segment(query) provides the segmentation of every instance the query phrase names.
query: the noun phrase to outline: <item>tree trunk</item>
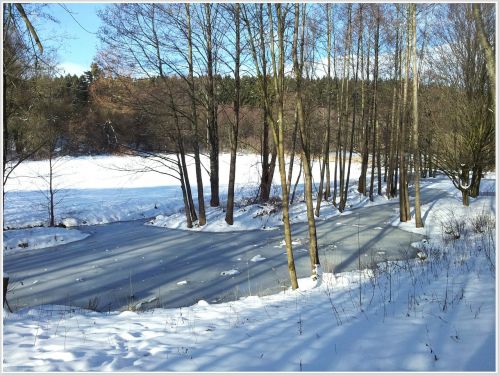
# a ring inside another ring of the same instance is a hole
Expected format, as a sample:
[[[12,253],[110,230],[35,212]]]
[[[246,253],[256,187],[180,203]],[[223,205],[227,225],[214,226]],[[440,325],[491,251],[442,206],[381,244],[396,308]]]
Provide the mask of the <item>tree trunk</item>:
[[[363,137],[364,140],[362,150],[361,165],[361,169],[360,176],[358,182],[358,192],[366,196],[366,183],[368,166],[369,152],[370,129],[369,125],[370,123],[372,104],[372,97],[367,94],[368,100],[368,104],[364,107],[364,100],[362,100],[362,124],[364,124],[364,128]],[[366,73],[367,89],[369,84],[370,58],[370,38],[368,38],[367,55]],[[366,111],[368,114],[364,115]]]
[[[420,228],[424,226],[421,215],[420,196],[420,163],[419,140],[419,129],[418,106],[418,80],[417,57],[417,48],[416,43],[417,39],[416,22],[416,4],[414,3],[410,5],[413,42],[412,44],[413,66],[413,154],[415,173],[415,218],[416,228]]]
[[[206,22],[206,36],[207,70],[208,82],[207,86],[208,112],[207,126],[208,130],[209,155],[210,163],[210,177],[211,195],[210,204],[212,207],[216,207],[220,205],[219,196],[219,140],[218,133],[217,114],[215,92],[214,65],[212,39],[212,29],[211,4],[205,3]]]
[[[406,128],[408,124],[407,96],[409,76],[409,56],[410,52],[409,45],[409,23],[407,21],[407,24],[405,58],[405,79],[403,85],[403,102],[401,107],[400,130],[401,139],[400,140],[400,185],[400,222],[406,222],[411,219],[410,210],[408,186],[407,173],[406,148],[405,149],[406,139]],[[409,13],[408,11],[406,19],[409,20]]]
[[[183,198],[184,207],[184,211],[186,219],[186,224],[187,228],[192,228],[193,226],[189,204],[188,200],[187,195],[186,187],[184,178],[185,176],[183,172],[182,164],[179,155],[179,153],[176,153],[177,159],[177,164],[180,177],[180,181]]]
[[[8,292],[9,277],[3,277],[3,306],[5,306],[6,300],[7,290]]]
[[[262,84],[262,92],[265,99],[263,102],[263,130],[261,156],[262,162],[262,172],[260,190],[260,199],[263,203],[269,201],[273,178],[276,158],[275,150],[273,148],[271,164],[269,161],[269,156],[270,148],[269,144],[270,140],[269,135],[269,115],[271,110],[269,106],[269,96],[267,76],[267,57],[265,39],[263,13],[263,4],[259,4],[258,8],[259,24],[259,40],[261,53],[260,58],[262,66],[262,73],[263,77]],[[257,61],[254,63],[258,64]]]
[[[329,149],[330,139],[331,117],[331,44],[332,22],[330,16],[330,4],[326,3],[327,30],[327,114],[325,136],[325,140],[323,146],[323,160],[321,166],[320,182],[317,194],[317,199],[315,211],[315,215],[319,218],[324,185],[325,171],[329,165],[329,155],[330,151]],[[327,184],[329,184],[329,176],[328,178]]]
[[[304,37],[306,20],[305,13],[306,4],[302,5],[303,9],[302,16],[302,30],[300,40],[300,57],[298,52],[299,36],[299,28],[300,6],[297,2],[295,5],[295,16],[293,40],[292,52],[293,58],[293,68],[295,75],[297,91],[296,96],[297,117],[300,133],[300,137],[302,149],[301,157],[302,157],[304,172],[305,197],[307,210],[309,239],[309,248],[312,277],[315,281],[318,277],[317,272],[320,265],[317,244],[317,238],[314,214],[314,209],[312,197],[312,180],[310,154],[309,146],[307,142],[307,135],[305,125],[303,101],[302,100],[302,78],[304,58],[303,47],[304,49]]]
[[[394,198],[397,187],[397,180],[395,177],[397,173],[397,147],[398,143],[397,140],[398,136],[396,114],[397,114],[396,107],[398,89],[397,91],[398,68],[399,39],[399,26],[396,26],[396,44],[394,60],[394,83],[391,112],[390,135],[389,162],[386,194],[388,198]]]
[[[293,204],[296,193],[297,187],[301,177],[302,173],[302,160],[301,158],[299,165],[299,171],[293,189],[290,200],[290,205],[292,205]]]
[[[357,90],[359,62],[360,47],[362,43],[363,25],[363,4],[359,4],[359,23],[358,36],[356,58],[356,65],[354,82],[353,101],[353,111],[351,131],[350,142],[349,158],[347,170],[347,174],[345,183],[345,187],[339,207],[341,212],[343,212],[345,208],[347,200],[352,159],[352,157],[354,146],[354,138],[356,119],[357,106],[358,96],[358,92]]]
[[[287,185],[290,189],[291,188],[291,184],[293,172],[294,163],[296,146],[296,141],[298,129],[298,108],[296,105],[295,109],[294,122],[294,127],[292,135],[292,143],[289,160],[288,172],[287,181]],[[292,201],[289,203],[292,204]],[[302,164],[302,160],[301,163]],[[302,169],[302,165],[301,166]]]
[[[199,216],[198,224],[203,227],[206,223],[205,205],[204,202],[203,183],[199,145],[198,124],[198,118],[196,106],[196,94],[194,78],[193,52],[191,28],[190,7],[189,3],[184,4],[186,8],[188,47],[189,88],[191,104],[191,114],[192,144],[194,153],[197,188],[197,192]]]
[[[372,151],[371,171],[370,188],[369,195],[370,201],[373,201],[374,184],[375,172],[375,158],[377,154],[377,146],[380,142],[378,139],[378,84],[379,42],[380,20],[380,6],[381,5],[377,4],[376,29],[375,33],[374,58],[373,88],[373,105],[372,116],[373,128]]]
[[[486,65],[489,82],[489,86],[491,101],[492,112],[495,113],[496,89],[496,81],[495,60],[495,56],[492,45],[488,41],[483,22],[481,8],[482,5],[479,3],[472,3],[473,13],[475,21],[475,25],[477,30],[477,37],[481,46],[484,51],[486,61]]]
[[[350,60],[352,40],[352,4],[348,3],[348,20],[345,47],[347,49],[347,53],[344,59],[344,80],[342,84],[341,109],[341,123],[343,128],[345,124],[346,130],[342,133],[345,133],[344,140],[340,141],[342,139],[341,134],[341,128],[339,125],[339,130],[338,139],[340,147],[339,152],[339,203],[338,210],[343,212],[344,191],[346,163],[347,143],[347,137],[348,133],[347,128],[349,105],[349,87],[350,65]]]
[[[289,191],[287,185],[284,151],[284,91],[285,69],[285,49],[284,45],[285,25],[285,14],[283,14],[282,4],[276,3],[275,5],[278,28],[277,32],[278,36],[278,55],[276,54],[274,46],[274,28],[271,4],[267,4],[269,17],[271,44],[271,54],[273,65],[274,87],[277,100],[277,122],[273,122],[273,135],[276,145],[281,184],[283,212],[284,232],[288,266],[292,289],[298,289],[298,284],[292,247],[291,228],[289,217]],[[278,57],[278,65],[276,61]]]
[[[231,152],[230,167],[228,189],[228,196],[225,222],[231,225],[233,224],[234,194],[237,146],[239,125],[240,118],[239,114],[240,110],[240,76],[239,72],[240,68],[240,4],[236,3],[234,6],[235,34],[235,67],[234,71],[235,75],[235,98],[233,107],[234,115],[234,123],[231,130]]]
[[[49,224],[50,228],[55,226],[55,209],[54,196],[55,194],[53,184],[54,171],[53,160],[53,146],[52,144],[48,147],[50,147],[49,154]]]

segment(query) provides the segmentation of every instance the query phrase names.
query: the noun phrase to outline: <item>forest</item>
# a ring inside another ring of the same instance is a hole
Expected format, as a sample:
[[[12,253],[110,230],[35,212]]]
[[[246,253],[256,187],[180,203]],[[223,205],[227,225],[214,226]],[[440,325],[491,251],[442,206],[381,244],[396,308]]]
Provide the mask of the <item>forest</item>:
[[[55,159],[64,155],[118,154],[135,155],[167,167],[181,187],[187,227],[204,226],[206,222],[202,168],[210,172],[210,207],[220,206],[219,153],[230,152],[231,158],[226,207],[226,223],[233,224],[235,168],[239,151],[260,154],[261,172],[258,202],[270,201],[273,176],[280,176],[281,204],[292,286],[297,287],[294,271],[288,208],[293,184],[292,169],[300,169],[303,178],[308,217],[312,273],[319,264],[315,224],[323,200],[330,201],[341,213],[345,208],[354,158],[362,163],[357,190],[372,200],[374,196],[399,197],[401,222],[411,220],[409,189],[415,189],[415,226],[424,227],[420,212],[419,179],[444,173],[461,193],[464,206],[479,194],[482,174],[495,169],[495,4],[386,4],[378,3],[320,4],[308,3],[244,4],[114,3],[100,12],[100,48],[90,68],[83,76],[60,75],[55,58],[43,52],[43,44],[36,32],[36,19],[50,19],[40,4],[4,4],[3,115],[3,185],[21,162],[32,159]],[[321,164],[321,181],[312,182],[311,167],[314,160]],[[197,182],[189,181],[187,169],[194,162]],[[202,155],[209,156],[209,167],[201,164]],[[300,166],[293,164],[295,156],[300,156]]]

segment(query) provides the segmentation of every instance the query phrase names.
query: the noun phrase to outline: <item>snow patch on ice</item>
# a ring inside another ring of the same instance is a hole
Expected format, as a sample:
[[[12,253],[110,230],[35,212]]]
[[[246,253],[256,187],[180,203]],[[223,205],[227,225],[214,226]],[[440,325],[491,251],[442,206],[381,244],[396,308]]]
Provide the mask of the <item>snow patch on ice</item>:
[[[38,227],[36,228],[17,230],[9,230],[3,232],[3,238],[4,252],[15,252],[45,248],[70,243],[84,239],[90,235],[75,229],[53,228]]]
[[[260,256],[262,255],[257,255],[253,257],[249,260],[252,262],[257,262],[265,260],[267,258]]]

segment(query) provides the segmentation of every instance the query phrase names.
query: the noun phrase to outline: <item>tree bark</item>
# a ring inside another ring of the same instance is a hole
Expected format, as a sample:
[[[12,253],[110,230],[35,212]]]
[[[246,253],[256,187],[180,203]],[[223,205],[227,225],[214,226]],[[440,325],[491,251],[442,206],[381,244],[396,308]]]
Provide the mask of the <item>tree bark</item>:
[[[373,103],[372,116],[373,128],[372,151],[371,171],[370,188],[369,195],[370,201],[373,201],[374,186],[375,170],[375,160],[377,153],[377,144],[379,143],[378,136],[378,80],[379,46],[380,16],[380,6],[381,5],[377,4],[376,29],[375,34],[374,57],[373,90]]]
[[[496,89],[496,81],[495,60],[495,56],[492,45],[489,42],[486,34],[482,17],[481,6],[483,6],[479,3],[472,3],[474,19],[477,31],[477,37],[481,46],[484,51],[486,61],[486,65],[489,82],[489,87],[490,91],[492,112],[495,113]]]
[[[304,115],[304,110],[302,96],[302,78],[304,59],[304,55],[303,51],[304,45],[304,38],[306,18],[305,15],[305,4],[302,5],[302,31],[300,34],[300,57],[298,49],[299,35],[300,4],[295,3],[295,16],[293,40],[292,50],[293,60],[293,69],[295,74],[296,84],[296,99],[297,117],[300,133],[300,137],[302,149],[301,155],[303,163],[304,173],[305,196],[307,211],[309,239],[309,248],[311,267],[311,275],[314,281],[318,278],[319,258],[317,244],[317,238],[312,195],[312,180],[310,154],[309,146],[306,139],[307,137]]]
[[[212,4],[204,3],[206,18],[206,43],[207,65],[207,74],[208,78],[207,89],[207,105],[208,117],[207,121],[209,149],[210,169],[210,177],[211,195],[210,204],[212,207],[216,207],[220,205],[219,196],[219,142],[217,118],[217,113],[215,93],[214,64],[213,52],[212,21],[211,10]]]
[[[231,148],[230,167],[228,189],[228,196],[225,222],[231,225],[233,224],[234,198],[234,188],[235,182],[236,162],[237,146],[240,115],[239,116],[240,108],[240,4],[235,3],[233,13],[235,25],[235,66],[234,70],[235,78],[235,97],[233,106],[234,116],[234,122],[231,128]]]
[[[285,21],[286,15],[283,13],[282,4],[276,3],[275,6],[277,18],[278,54],[276,54],[274,45],[275,41],[273,16],[271,4],[267,4],[269,17],[271,44],[271,55],[273,68],[274,84],[274,88],[277,99],[277,121],[273,123],[273,136],[277,150],[277,154],[281,183],[283,215],[285,244],[286,248],[288,268],[292,289],[298,289],[298,284],[292,247],[291,228],[289,217],[289,193],[286,176],[284,150],[284,90],[285,68],[285,48],[284,44],[285,26]]]
[[[415,166],[415,218],[416,229],[424,226],[421,215],[420,194],[420,163],[419,140],[419,128],[418,105],[418,80],[417,57],[417,48],[416,44],[417,40],[416,19],[416,4],[412,3],[410,6],[411,15],[412,33],[413,40],[412,44],[413,70],[413,158]]]
[[[326,170],[329,165],[329,154],[331,119],[331,49],[331,45],[332,23],[330,15],[330,4],[326,3],[327,30],[327,112],[325,136],[325,140],[323,146],[323,159],[321,167],[321,171],[320,182],[317,194],[317,199],[315,211],[315,215],[319,218],[323,191],[325,174]],[[327,184],[329,184],[329,180],[328,178]]]
[[[199,144],[198,125],[198,118],[196,104],[196,94],[194,78],[193,53],[192,32],[190,10],[190,3],[185,4],[187,22],[188,58],[188,63],[189,75],[188,79],[191,104],[191,112],[192,144],[194,153],[197,189],[198,206],[199,214],[199,219],[198,224],[203,227],[206,223],[205,205],[204,201],[203,184]]]
[[[359,23],[358,36],[356,58],[356,64],[354,81],[353,102],[353,110],[350,141],[349,157],[344,191],[339,206],[339,211],[344,212],[347,201],[352,157],[354,146],[354,135],[355,131],[356,117],[358,97],[357,85],[358,81],[359,57],[360,51],[360,47],[362,43],[363,25],[363,4],[359,4]]]
[[[406,143],[406,128],[408,124],[407,96],[409,76],[409,57],[410,53],[409,44],[409,12],[407,11],[406,49],[405,50],[405,77],[403,85],[403,102],[401,107],[400,128],[400,167],[399,165],[400,172],[399,176],[400,180],[399,182],[400,192],[400,222],[406,222],[411,219],[408,187],[407,172],[406,149],[405,145]]]

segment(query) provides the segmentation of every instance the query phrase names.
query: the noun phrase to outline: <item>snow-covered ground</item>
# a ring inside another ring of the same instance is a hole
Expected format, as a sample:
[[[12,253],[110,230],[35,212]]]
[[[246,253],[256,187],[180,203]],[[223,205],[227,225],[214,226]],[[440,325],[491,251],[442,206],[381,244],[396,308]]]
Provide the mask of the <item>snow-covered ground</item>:
[[[46,228],[36,227],[38,228],[24,229],[4,232],[3,241],[4,251],[5,253],[26,250],[39,249],[58,245],[80,240],[85,238],[90,234],[87,234],[75,229],[53,228]]]
[[[64,306],[39,306],[13,313],[4,312],[3,371],[380,371],[495,371],[495,310],[496,262],[494,220],[496,205],[495,196],[481,196],[472,200],[468,210],[462,207],[459,195],[450,182],[443,178],[423,182],[443,193],[440,199],[422,208],[426,226],[424,232],[430,239],[415,245],[422,250],[422,259],[381,263],[376,270],[323,275],[321,283],[300,279],[300,289],[266,297],[251,296],[234,302],[213,305],[203,301],[190,307],[102,313]],[[105,166],[138,163],[134,158],[97,157],[65,160],[63,167],[65,189],[57,212],[58,220],[71,224],[104,223],[119,220],[156,217],[156,224],[172,226],[181,209],[178,202],[172,203],[168,200],[180,194],[174,179],[147,173],[131,175]],[[42,224],[46,221],[39,179],[27,179],[37,175],[44,162],[29,162],[17,171],[18,177],[8,184],[3,227],[15,228]],[[254,169],[258,169],[258,157],[246,156],[239,159],[243,166],[237,178],[237,193],[240,200],[254,195],[256,185]],[[256,214],[273,208],[253,205],[241,216],[241,229],[264,226],[260,219],[267,216],[265,227],[276,226],[272,216]],[[215,210],[209,214],[214,231],[223,231],[226,226],[218,221],[224,216]],[[495,192],[495,176],[489,175],[480,191]],[[350,206],[373,205],[352,192]],[[303,202],[293,208],[296,221],[305,219]],[[5,231],[4,238],[17,244],[11,231]],[[70,233],[56,233],[51,236],[68,238]],[[323,211],[325,218],[339,213]],[[221,182],[225,179],[226,169],[222,168]],[[263,259],[257,256],[250,261],[258,262]],[[383,198],[379,198],[377,203],[388,202]],[[235,270],[225,270],[230,276]],[[413,228],[411,223],[401,227]]]
[[[55,165],[54,182],[55,190],[55,222],[66,227],[83,226],[148,218],[147,225],[187,230],[179,182],[171,176],[144,170],[145,161],[137,157],[95,156],[74,158],[68,157],[60,158]],[[79,240],[85,237],[85,233],[70,229],[48,229],[48,206],[47,183],[48,161],[28,161],[20,165],[10,177],[6,186],[6,195],[3,219],[4,237],[4,250],[26,250],[52,246]],[[210,232],[241,231],[258,229],[273,230],[282,223],[280,211],[272,204],[248,204],[256,197],[259,184],[260,160],[258,155],[239,154],[236,178],[236,205],[234,215],[234,224],[230,227],[225,221],[225,207],[229,166],[229,154],[222,154],[220,158],[220,186],[222,206],[217,208],[206,206],[207,224],[202,227],[195,226],[190,230]],[[303,185],[299,183],[295,202],[290,211],[291,222],[307,222],[303,198]],[[368,205],[367,198],[358,194],[353,182],[347,205]],[[319,220],[327,220],[340,213],[329,203],[323,201]],[[204,191],[207,203],[210,197],[208,175],[204,169]],[[274,176],[273,195],[279,195],[279,176]],[[194,167],[192,163],[189,170],[191,183],[196,181]],[[314,163],[314,180],[319,181],[319,164]],[[359,175],[359,163],[353,163],[352,176]],[[203,157],[202,162],[208,167],[208,159]],[[378,198],[379,202],[386,202],[384,198]],[[294,181],[298,172],[295,168]],[[34,226],[37,230],[27,231]],[[197,186],[192,186],[194,193]]]

